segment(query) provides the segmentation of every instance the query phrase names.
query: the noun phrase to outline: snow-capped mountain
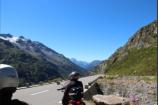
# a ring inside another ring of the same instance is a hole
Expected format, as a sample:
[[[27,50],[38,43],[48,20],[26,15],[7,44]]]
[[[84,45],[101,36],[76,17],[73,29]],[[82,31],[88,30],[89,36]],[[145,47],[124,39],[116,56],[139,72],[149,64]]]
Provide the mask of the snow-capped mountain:
[[[1,34],[0,37],[2,39],[8,41],[12,43],[17,43],[15,42],[19,40],[19,37],[13,37],[12,35],[6,34]]]
[[[72,62],[67,58],[64,55],[60,54],[41,43],[36,41],[32,41],[29,39],[27,39],[22,36],[18,37],[8,34],[0,34],[0,63],[5,63],[17,66],[18,64],[18,68],[20,72],[20,66],[25,66],[25,64],[31,65],[30,66],[31,70],[33,70],[34,71],[33,67],[31,67],[35,65],[30,63],[33,62],[41,68],[41,67],[44,68],[44,70],[48,65],[48,68],[51,70],[46,69],[48,71],[41,75],[50,75],[47,77],[51,77],[52,67],[53,67],[54,72],[58,72],[61,76],[65,76],[69,74],[72,71],[77,71],[81,73],[82,74],[84,73],[84,69],[80,67]],[[39,71],[39,72],[41,71],[35,66],[34,68],[38,70],[35,71]],[[35,59],[41,63],[36,64]],[[26,70],[27,71],[29,71],[24,69],[24,74]],[[8,56],[7,54],[11,55],[13,56]],[[43,62],[42,67],[41,65],[42,61]],[[34,76],[30,74],[28,74],[31,76]],[[8,59],[12,59],[13,60],[8,60]],[[28,72],[32,73],[31,71]],[[14,63],[17,62],[19,63]]]
[[[37,58],[41,58],[57,65],[63,65],[61,64],[69,65],[73,65],[74,67],[74,64],[68,59],[61,54],[60,54],[44,45],[41,43],[36,41],[32,41],[29,39],[27,39],[22,36],[19,37],[13,36],[9,34],[0,34],[0,38],[2,39],[10,42],[19,48],[31,54],[32,55],[36,56]]]

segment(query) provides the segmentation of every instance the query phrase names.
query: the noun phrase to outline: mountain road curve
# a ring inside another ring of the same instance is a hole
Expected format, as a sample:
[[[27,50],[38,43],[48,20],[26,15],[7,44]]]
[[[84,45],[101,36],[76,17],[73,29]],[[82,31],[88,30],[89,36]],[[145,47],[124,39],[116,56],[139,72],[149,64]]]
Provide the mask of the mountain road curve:
[[[18,99],[22,101],[24,101],[28,103],[30,104],[28,105],[61,105],[60,101],[61,101],[63,94],[63,92],[59,91],[57,91],[57,89],[62,87],[65,83],[66,85],[66,81],[62,81],[64,82],[61,82],[61,85],[57,85],[56,83],[49,84],[41,86],[34,87],[30,88],[20,89],[15,92],[13,96],[13,99]],[[96,80],[100,77],[102,76],[100,75],[93,75],[95,76],[91,76],[80,78],[80,81],[82,81],[84,86],[91,82],[95,81]]]

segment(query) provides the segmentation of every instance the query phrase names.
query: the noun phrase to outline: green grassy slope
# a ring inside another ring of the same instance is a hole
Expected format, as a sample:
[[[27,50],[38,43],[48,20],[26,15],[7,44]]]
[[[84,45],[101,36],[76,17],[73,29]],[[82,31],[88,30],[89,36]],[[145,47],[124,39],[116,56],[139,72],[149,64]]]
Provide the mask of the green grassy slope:
[[[156,70],[157,62],[156,64],[157,58],[157,48],[155,47],[151,47],[149,48],[145,48],[137,49],[135,48],[128,50],[128,55],[123,59],[125,60],[115,62],[115,63],[109,66],[107,70],[107,74],[111,74],[116,75],[114,74],[123,75],[155,75],[157,71]]]

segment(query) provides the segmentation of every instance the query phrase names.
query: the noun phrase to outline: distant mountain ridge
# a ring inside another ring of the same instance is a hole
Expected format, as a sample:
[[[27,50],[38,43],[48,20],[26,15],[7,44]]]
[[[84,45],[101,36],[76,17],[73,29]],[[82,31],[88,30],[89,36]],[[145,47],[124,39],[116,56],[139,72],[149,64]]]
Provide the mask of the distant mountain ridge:
[[[156,74],[157,50],[157,21],[154,21],[148,25],[143,27],[134,34],[128,41],[124,46],[116,50],[116,52],[110,56],[108,60],[103,61],[100,65],[95,68],[94,71],[98,73],[103,73],[115,75],[154,75]]]
[[[93,69],[95,67],[100,64],[101,64],[102,61],[98,60],[93,60],[95,61],[90,62],[87,68],[89,70]]]
[[[70,60],[77,65],[87,70],[89,70],[100,64],[102,61],[98,60],[95,60],[91,62],[81,61],[78,60],[74,58],[71,58]]]
[[[67,76],[70,72],[75,71],[77,71],[81,73],[82,74],[84,74],[84,69],[78,66],[72,62],[67,58],[53,50],[49,48],[41,43],[36,41],[32,41],[29,39],[24,38],[23,36],[17,37],[14,36],[9,34],[0,34],[0,63],[4,63],[9,64],[15,67],[18,71],[20,75],[21,81],[29,82],[33,82],[35,83],[49,79],[51,79],[59,77],[63,77]]]

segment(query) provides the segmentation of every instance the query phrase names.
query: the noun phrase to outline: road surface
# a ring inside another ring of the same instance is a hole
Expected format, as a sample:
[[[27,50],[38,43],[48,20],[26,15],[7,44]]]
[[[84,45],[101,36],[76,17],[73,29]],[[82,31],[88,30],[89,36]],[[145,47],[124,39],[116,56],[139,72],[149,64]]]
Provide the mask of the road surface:
[[[15,94],[13,95],[13,99],[18,99],[22,101],[24,101],[30,104],[31,105],[61,105],[61,103],[59,103],[62,98],[63,94],[61,91],[57,91],[57,89],[62,87],[62,85],[58,85],[55,83],[51,83],[53,84],[49,84],[41,86],[40,86],[29,88],[17,90]],[[99,77],[101,76],[99,75],[94,75],[96,76],[92,76],[81,78],[80,81],[82,81],[84,86],[88,84],[89,82],[93,81]],[[60,84],[66,84],[66,81],[65,81]]]

